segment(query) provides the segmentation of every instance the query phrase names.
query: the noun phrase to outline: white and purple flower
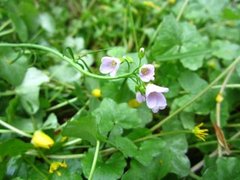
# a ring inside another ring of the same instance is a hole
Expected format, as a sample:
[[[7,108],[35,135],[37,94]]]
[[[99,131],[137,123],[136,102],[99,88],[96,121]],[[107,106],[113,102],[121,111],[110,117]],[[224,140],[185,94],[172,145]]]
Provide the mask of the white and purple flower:
[[[114,57],[104,57],[101,59],[100,72],[103,74],[111,74],[109,75],[113,77],[115,76],[117,71],[118,71],[120,64],[121,63],[119,59]]]
[[[152,84],[148,84],[146,87],[145,95],[143,95],[139,92],[136,93],[136,100],[140,103],[146,101],[147,106],[155,113],[156,113],[160,110],[162,110],[166,108],[167,104],[166,100],[163,94],[164,93],[169,91],[169,89],[164,87],[162,87]]]
[[[140,103],[144,102],[145,100],[145,96],[140,93],[141,92],[136,92],[136,100]]]
[[[154,66],[151,64],[147,64],[143,65],[139,70],[139,74],[140,78],[143,82],[150,82],[148,81],[154,80],[155,70]]]
[[[166,100],[163,94],[164,93],[169,91],[169,89],[164,87],[162,87],[152,84],[148,84],[146,87],[146,91],[145,95],[146,99],[146,103],[149,108],[152,109],[153,112],[156,113],[160,110],[162,110],[166,108],[167,104]]]

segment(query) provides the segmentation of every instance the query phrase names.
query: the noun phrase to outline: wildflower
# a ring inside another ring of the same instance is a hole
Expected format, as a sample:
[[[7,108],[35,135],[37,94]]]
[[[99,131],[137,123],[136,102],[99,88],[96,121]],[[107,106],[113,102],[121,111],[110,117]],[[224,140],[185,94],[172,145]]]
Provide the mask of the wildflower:
[[[146,92],[145,94],[147,106],[155,113],[156,113],[160,110],[165,109],[165,108],[167,105],[166,100],[163,94],[161,94],[169,91],[169,89],[168,88],[162,87],[152,84],[148,84],[146,87]]]
[[[116,73],[119,68],[120,64],[120,60],[118,58],[112,57],[103,57],[101,60],[100,71],[101,73],[106,74],[110,74],[111,77],[112,75],[112,77],[116,75]]]
[[[136,99],[132,99],[128,101],[128,105],[133,108],[136,108],[140,106],[140,104]]]
[[[35,147],[39,148],[43,148],[48,149],[53,146],[54,142],[53,139],[43,132],[39,130],[37,131],[35,131],[32,138],[31,142]]]
[[[141,92],[136,92],[136,101],[140,103],[144,102],[145,100],[145,96],[140,93]]]
[[[97,88],[95,89],[93,89],[91,93],[94,97],[98,98],[101,97],[101,90]]]
[[[204,124],[205,123],[200,123],[200,124],[194,127],[192,131],[193,134],[197,137],[203,141],[205,141],[205,139],[208,134],[207,131],[208,133],[208,129],[200,129]]]
[[[224,99],[221,93],[219,93],[216,97],[216,101],[217,103],[221,103],[223,100]]]
[[[142,66],[139,70],[139,75],[142,81],[144,82],[148,82],[152,80],[154,80],[155,70],[153,65],[149,64],[146,64]]]
[[[59,167],[63,168],[67,168],[67,164],[64,162],[52,162],[49,169],[49,173],[52,173],[56,172],[58,176],[61,176],[61,172],[57,170],[59,169]]]

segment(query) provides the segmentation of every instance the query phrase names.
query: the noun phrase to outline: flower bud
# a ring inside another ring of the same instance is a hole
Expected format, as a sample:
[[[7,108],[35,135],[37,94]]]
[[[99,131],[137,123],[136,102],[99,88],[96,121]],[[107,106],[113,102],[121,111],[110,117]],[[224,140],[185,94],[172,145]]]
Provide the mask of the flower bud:
[[[142,46],[142,49],[141,47],[138,53],[139,60],[140,58],[141,60],[144,56],[145,54],[145,50]]]
[[[37,131],[35,131],[32,138],[31,142],[35,147],[39,148],[43,148],[48,149],[53,146],[54,142],[53,139],[43,132],[39,130]]]
[[[97,88],[92,90],[92,95],[97,98],[101,97],[101,90]]]

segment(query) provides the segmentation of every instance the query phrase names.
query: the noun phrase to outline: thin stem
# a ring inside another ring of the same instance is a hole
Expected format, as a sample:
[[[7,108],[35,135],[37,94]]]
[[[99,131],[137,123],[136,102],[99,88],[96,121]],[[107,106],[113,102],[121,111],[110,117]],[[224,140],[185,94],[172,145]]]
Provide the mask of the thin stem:
[[[235,69],[235,66],[232,66],[232,67],[229,71],[222,85],[218,94],[219,96],[223,96],[223,93],[227,84],[227,83],[229,80],[231,76]],[[221,131],[221,105],[222,101],[217,101],[216,106],[216,121],[217,125],[220,129]],[[224,133],[222,137],[223,139],[221,140],[217,135],[218,141],[219,139],[218,148],[218,156],[221,157],[222,155],[222,147],[220,143],[220,141],[226,141],[225,140]],[[224,142],[223,144],[225,144]]]
[[[139,49],[139,47],[137,38],[136,29],[134,23],[133,15],[131,9],[131,5],[129,5],[129,9],[128,7],[130,17],[131,29],[132,29],[133,37],[135,42],[136,50],[137,52]]]
[[[191,169],[192,172],[195,172],[199,170],[204,164],[204,160],[201,160],[201,161],[194,165]],[[231,141],[239,137],[240,135],[240,131],[238,132],[232,136],[229,140],[231,140]],[[213,157],[217,155],[217,150],[213,151],[209,156],[209,157]]]
[[[1,31],[11,23],[11,20],[8,20],[4,22],[0,27],[0,31]]]
[[[188,130],[179,130],[177,131],[171,131],[163,132],[155,134],[150,135],[134,140],[135,143],[144,141],[150,139],[156,138],[157,137],[170,135],[183,134],[189,133],[192,134],[192,131]],[[101,153],[105,154],[106,155],[114,152],[118,150],[117,149],[112,147],[113,148],[109,148],[101,151]]]
[[[80,138],[76,138],[78,139],[75,139],[71,141],[67,142],[63,144],[64,148],[66,146],[68,146],[81,142],[83,140]]]
[[[97,160],[99,152],[100,145],[100,141],[97,141],[96,146],[96,148],[93,161],[92,166],[90,171],[89,180],[92,180],[93,179],[93,175],[96,167]]]
[[[16,29],[13,28],[0,32],[0,37],[5,35],[13,33],[15,30]]]
[[[177,21],[179,21],[187,5],[189,1],[190,0],[185,0],[179,12],[177,17]]]
[[[193,172],[190,171],[189,174],[189,176],[193,178],[193,179],[200,180],[201,180],[201,177],[197,175]]]
[[[14,131],[6,129],[0,129],[0,133],[2,134],[7,133],[13,133]]]
[[[154,138],[162,136],[171,135],[181,134],[192,133],[192,131],[188,130],[179,130],[175,131],[163,132],[147,136],[140,138],[135,140],[134,142],[139,142]]]
[[[240,88],[240,84],[227,84],[226,83],[225,88]],[[223,87],[222,86],[222,85],[216,85],[211,88],[216,89]]]
[[[32,138],[32,135],[29,134],[19,129],[18,129],[11,125],[0,119],[0,125],[1,125],[7,128],[20,135],[30,138]]]
[[[58,109],[68,104],[70,104],[75,102],[79,99],[76,97],[74,98],[73,98],[69,100],[67,100],[63,102],[51,107],[46,110],[49,111],[50,111]]]
[[[77,159],[82,158],[86,155],[84,154],[72,154],[68,155],[47,155],[48,158],[53,159]]]
[[[3,96],[11,96],[16,94],[16,92],[14,91],[7,91],[3,92],[0,92],[0,97]]]
[[[83,74],[90,77],[98,79],[109,80],[125,78],[131,75],[132,73],[133,72],[123,74],[118,76],[113,77],[107,76],[97,75],[84,70],[76,63],[71,59],[64,55],[58,51],[49,47],[44,46],[35,44],[25,43],[0,43],[0,47],[15,47],[30,48],[42,50],[53,54],[62,59],[66,61],[76,69]]]
[[[154,131],[160,127],[165,123],[171,119],[173,117],[179,113],[194,102],[203,95],[210,89],[211,89],[214,84],[216,83],[229,72],[232,68],[233,67],[240,61],[240,56],[234,60],[221,74],[217,76],[217,78],[212,81],[209,85],[195,96],[188,102],[184,105],[175,111],[167,117],[155,125],[151,128],[151,131]]]

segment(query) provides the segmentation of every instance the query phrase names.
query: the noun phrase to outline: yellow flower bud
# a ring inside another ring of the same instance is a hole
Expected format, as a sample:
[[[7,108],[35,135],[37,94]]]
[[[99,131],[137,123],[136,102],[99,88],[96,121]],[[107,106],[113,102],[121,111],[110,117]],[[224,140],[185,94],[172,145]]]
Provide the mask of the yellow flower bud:
[[[192,131],[193,134],[197,137],[203,141],[205,141],[206,137],[208,134],[208,129],[201,129],[201,128],[204,124],[205,123],[200,123],[200,124],[194,127]]]
[[[92,90],[92,95],[97,98],[101,97],[101,90],[97,88]]]
[[[140,104],[136,99],[132,99],[128,101],[128,105],[133,108],[136,108],[140,106]]]
[[[39,148],[43,148],[48,149],[53,146],[54,142],[53,139],[43,132],[39,130],[37,131],[35,131],[32,138],[31,142],[35,147]]]
[[[217,103],[221,103],[222,102],[224,98],[223,98],[222,94],[219,93],[216,97],[216,101]]]

